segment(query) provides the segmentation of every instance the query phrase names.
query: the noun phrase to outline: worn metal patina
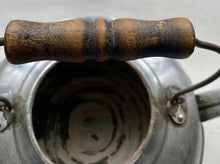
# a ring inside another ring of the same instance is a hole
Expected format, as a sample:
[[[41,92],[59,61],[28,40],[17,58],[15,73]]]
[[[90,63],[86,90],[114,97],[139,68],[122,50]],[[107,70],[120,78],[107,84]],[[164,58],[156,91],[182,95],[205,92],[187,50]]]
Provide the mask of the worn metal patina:
[[[0,76],[5,78],[0,78],[0,94],[9,100],[14,108],[15,114],[15,119],[4,131],[0,133],[0,161],[5,164],[14,163],[71,163],[75,164],[82,163],[88,164],[97,163],[104,163],[113,164],[118,163],[139,164],[156,163],[160,164],[165,163],[173,164],[180,163],[189,163],[195,164],[201,162],[203,149],[203,134],[196,101],[194,94],[190,93],[184,96],[187,109],[186,118],[184,125],[180,126],[176,124],[171,120],[166,107],[166,101],[167,88],[174,86],[181,89],[190,86],[191,82],[177,62],[170,59],[160,58],[149,58],[126,62],[109,61],[102,63],[89,61],[82,64],[71,64],[47,61],[20,65],[12,65],[4,59],[0,61]]]

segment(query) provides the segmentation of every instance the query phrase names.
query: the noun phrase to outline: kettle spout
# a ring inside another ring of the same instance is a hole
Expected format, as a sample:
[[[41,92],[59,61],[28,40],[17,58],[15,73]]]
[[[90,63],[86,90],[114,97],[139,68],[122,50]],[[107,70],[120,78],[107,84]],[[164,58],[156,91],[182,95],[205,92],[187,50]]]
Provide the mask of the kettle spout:
[[[212,91],[211,91],[199,94],[200,95],[196,95],[196,98],[198,106],[200,117],[200,119],[202,122],[216,117],[219,116],[220,116],[220,89]]]

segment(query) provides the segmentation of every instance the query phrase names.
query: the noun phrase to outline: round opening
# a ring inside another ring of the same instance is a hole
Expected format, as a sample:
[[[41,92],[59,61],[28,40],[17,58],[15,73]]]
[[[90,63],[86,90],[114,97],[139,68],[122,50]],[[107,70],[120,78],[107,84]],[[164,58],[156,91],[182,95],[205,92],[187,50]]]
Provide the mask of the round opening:
[[[33,121],[33,127],[36,138],[40,147],[46,156],[54,163],[82,164],[123,164],[135,158],[134,155],[143,144],[143,140],[146,138],[151,116],[151,111],[148,92],[147,91],[135,70],[125,62],[113,61],[109,61],[101,63],[89,61],[81,64],[59,63],[46,75],[37,91],[32,113]]]

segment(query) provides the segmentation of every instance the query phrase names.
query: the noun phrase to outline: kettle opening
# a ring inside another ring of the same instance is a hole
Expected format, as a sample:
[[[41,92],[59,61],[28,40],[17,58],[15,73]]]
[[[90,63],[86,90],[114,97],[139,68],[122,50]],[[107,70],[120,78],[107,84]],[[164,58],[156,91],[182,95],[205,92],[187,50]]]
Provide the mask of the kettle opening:
[[[138,74],[128,63],[124,62],[110,60],[102,63],[91,61],[79,64],[59,63],[49,71],[42,81],[36,93],[32,114],[34,134],[42,152],[54,163],[60,163],[79,164],[83,163],[90,164],[102,164],[100,163],[117,164],[130,163],[136,159],[145,145],[144,141],[148,134],[151,117],[151,108],[149,96],[150,95],[140,78]]]

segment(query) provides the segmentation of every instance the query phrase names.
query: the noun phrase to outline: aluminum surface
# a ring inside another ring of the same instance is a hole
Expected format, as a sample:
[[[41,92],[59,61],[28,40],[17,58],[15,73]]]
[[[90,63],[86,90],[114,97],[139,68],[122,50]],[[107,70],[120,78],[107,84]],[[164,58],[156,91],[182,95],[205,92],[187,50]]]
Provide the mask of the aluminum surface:
[[[174,164],[179,163],[198,164],[202,161],[203,145],[203,134],[198,112],[195,96],[191,93],[186,95],[187,117],[186,123],[180,127],[176,126],[171,120],[166,110],[165,96],[168,87],[173,86],[180,88],[184,88],[190,86],[191,82],[180,66],[173,60],[162,58],[147,58],[128,62],[130,66],[136,70],[143,82],[143,83],[150,92],[152,106],[154,113],[150,123],[154,126],[151,130],[151,136],[145,139],[146,146],[141,155],[137,157],[136,164],[157,163],[159,164],[166,163]],[[0,150],[1,154],[0,159],[1,163],[17,163],[51,163],[50,159],[46,156],[40,148],[33,131],[32,120],[32,109],[36,92],[41,82],[49,70],[59,63],[46,61],[44,62],[32,63],[21,65],[12,65],[3,59],[0,63],[0,77],[6,77],[0,79],[0,90],[1,96],[7,97],[15,108],[15,122],[8,127],[4,132],[0,134]],[[174,79],[183,79],[181,80],[172,80]],[[171,74],[173,78],[169,78]]]

